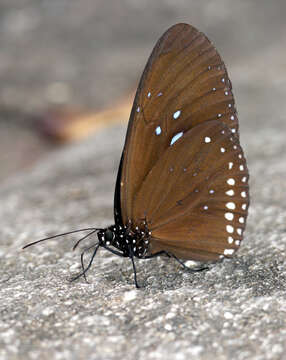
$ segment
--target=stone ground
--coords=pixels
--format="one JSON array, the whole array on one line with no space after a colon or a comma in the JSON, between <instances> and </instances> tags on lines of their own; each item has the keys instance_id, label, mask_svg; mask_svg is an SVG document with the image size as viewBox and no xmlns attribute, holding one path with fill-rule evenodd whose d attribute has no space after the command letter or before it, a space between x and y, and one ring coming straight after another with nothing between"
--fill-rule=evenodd
<instances>
[{"instance_id":1,"label":"stone ground","mask_svg":"<svg viewBox=\"0 0 286 360\"><path fill-rule=\"evenodd\" d=\"M2 181L0 185L0 222L1 232L0 255L0 360L29 359L151 359L181 360L188 359L286 359L286 206L285 202L286 184L285 100L286 88L285 36L285 1L206 1L202 4L196 1L113 1L67 0L31 1L1 0L0 5L1 48L0 53L0 78L1 124L0 141ZM185 273L175 262L161 258L137 262L139 282L145 287L139 290L134 289L132 268L129 261L100 251L88 276L88 284L83 279L72 283L68 280L79 271L79 254L71 251L74 235L21 251L23 245L43 236L85 226L104 226L112 223L113 189L126 125L109 128L82 142L48 153L49 145L43 145L34 135L26 115L43 109L49 104L60 103L88 108L103 107L133 89L154 43L166 28L179 21L189 22L206 32L216 45L228 65L235 92L241 127L241 140L247 156L251 179L251 204L245 240L235 258L212 266L208 272L193 274ZM23 160L20 155L36 153L43 153L33 167L31 158ZM15 173L15 165L19 162L21 170Z\"/></svg>"}]
</instances>

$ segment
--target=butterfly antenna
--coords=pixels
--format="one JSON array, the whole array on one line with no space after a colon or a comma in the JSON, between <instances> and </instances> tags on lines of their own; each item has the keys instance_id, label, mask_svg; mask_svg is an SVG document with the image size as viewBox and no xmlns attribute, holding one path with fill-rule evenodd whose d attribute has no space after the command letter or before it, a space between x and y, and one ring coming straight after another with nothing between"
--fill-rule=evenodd
<instances>
[{"instance_id":1,"label":"butterfly antenna","mask_svg":"<svg viewBox=\"0 0 286 360\"><path fill-rule=\"evenodd\" d=\"M74 247L75 248L77 247L80 241L81 241L88 236L97 231L101 230L103 229L97 228L83 228L85 229L80 229L63 233L44 238L41 239L30 243L24 246L22 249L24 249L37 244L41 242L59 237L75 233L85 231L92 231L86 236L85 236L79 240L77 242Z\"/></svg>"}]
</instances>

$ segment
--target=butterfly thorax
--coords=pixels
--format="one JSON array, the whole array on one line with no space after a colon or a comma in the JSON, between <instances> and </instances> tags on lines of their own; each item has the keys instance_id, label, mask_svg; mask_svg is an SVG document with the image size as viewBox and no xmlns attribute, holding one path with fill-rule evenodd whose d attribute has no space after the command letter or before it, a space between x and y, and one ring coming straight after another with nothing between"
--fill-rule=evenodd
<instances>
[{"instance_id":1,"label":"butterfly thorax","mask_svg":"<svg viewBox=\"0 0 286 360\"><path fill-rule=\"evenodd\" d=\"M120 225L113 225L105 229L100 230L98 233L99 245L108 248L114 247L121 252L123 256L128 257L134 256L139 258L143 258L150 255L149 251L150 233L146 227L139 228L138 226L134 227L130 225L126 226Z\"/></svg>"}]
</instances>

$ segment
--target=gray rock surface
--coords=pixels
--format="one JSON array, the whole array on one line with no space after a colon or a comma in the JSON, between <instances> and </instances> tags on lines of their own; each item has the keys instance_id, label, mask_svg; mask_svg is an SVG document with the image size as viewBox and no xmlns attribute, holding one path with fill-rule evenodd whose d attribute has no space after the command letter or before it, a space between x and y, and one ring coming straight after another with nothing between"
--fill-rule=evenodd
<instances>
[{"instance_id":1,"label":"gray rock surface","mask_svg":"<svg viewBox=\"0 0 286 360\"><path fill-rule=\"evenodd\" d=\"M139 74L151 47L162 31L173 23L184 20L208 31L226 60L234 87L241 126L241 141L245 149L251 176L251 204L244 242L235 258L212 266L209 271L195 274L186 273L173 261L161 258L137 262L138 277L143 289L135 290L131 263L101 250L88 274L88 284L81 279L74 283L68 280L80 271L79 254L71 251L76 235L48 242L25 251L20 249L23 245L43 236L87 226L105 226L112 223L113 192L117 169L125 132L123 127L106 129L84 143L73 145L50 155L32 170L23 172L1 184L0 191L0 226L1 230L0 251L0 360L29 359L90 359L99 360L128 359L173 360L196 359L286 359L286 268L286 222L285 187L286 163L285 121L285 27L283 14L284 2L251 1L247 2L221 1L199 4L191 1L163 2L146 1L134 2L120 1L113 14L125 16L115 21L113 31L104 33L106 37L129 39L130 48L119 43L116 59L122 58L121 46L131 57L137 43L136 56L128 63L121 59L126 69L109 62L109 69L119 68L122 78L135 67ZM11 0L1 2L2 11L8 11L14 20L21 20L15 31L8 20L4 23L6 34L12 31L21 46L15 49L15 67L31 74L36 69L33 91L22 91L20 84L27 86L28 76L21 77L14 83L10 78L10 90L1 95L10 107L18 95L18 104L37 107L44 103L46 80L43 70L50 70L51 78L65 69L63 65L57 69L47 60L43 64L41 55L25 68L17 54L36 53L28 42L26 51L16 32L30 31L20 10L24 8L26 15L32 11L35 26L42 25L40 29L52 29L46 34L47 44L60 44L58 33L71 39L86 51L90 47L94 13L111 23L107 9L103 10L103 2L92 2L85 0L83 8L77 8L75 0L69 3L69 23L74 26L67 27L61 6L68 6L64 0L58 2L58 18L48 17L55 12L56 1L40 2L41 8L32 1L25 1L18 13L10 12ZM106 89L106 81L100 89L113 95L127 86L125 82L116 85L113 72L109 79L116 88ZM66 42L65 48L49 46L50 51L60 54L72 48L73 42ZM89 23L83 33L78 34L77 23ZM82 95L92 74L83 76ZM137 38L142 31L149 49ZM88 104L90 100L79 94L79 102ZM0 60L2 70L4 62L10 55L4 55ZM91 67L90 57L85 55L87 67ZM99 29L99 19L94 18L95 29ZM45 31L32 35L39 40ZM153 26L148 26L146 19L148 15ZM35 93L32 104L27 98ZM92 98L100 93L91 91ZM82 57L74 56L80 64ZM136 28L136 34L129 31ZM95 55L95 48L89 55Z\"/></svg>"},{"instance_id":2,"label":"gray rock surface","mask_svg":"<svg viewBox=\"0 0 286 360\"><path fill-rule=\"evenodd\" d=\"M88 275L89 284L82 280L70 283L69 279L80 271L79 256L70 250L76 237L70 236L56 240L22 251L21 246L42 236L86 226L104 226L112 223L113 189L124 132L124 128L113 128L100 133L86 143L68 148L49 157L40 166L3 186L0 192L1 203L0 216L1 221L0 332L0 359L180 359L187 359L194 356L198 359L285 359L286 314L285 225L286 211L283 197L285 193L285 142L283 134L276 130L266 129L253 133L245 131L242 135L249 161L252 201L247 229L242 247L235 258L212 266L208 272L193 274L185 273L174 261L159 259L137 261L139 282L145 287L139 290L134 289L132 268L129 260L119 258L104 251L100 251Z\"/></svg>"}]
</instances>

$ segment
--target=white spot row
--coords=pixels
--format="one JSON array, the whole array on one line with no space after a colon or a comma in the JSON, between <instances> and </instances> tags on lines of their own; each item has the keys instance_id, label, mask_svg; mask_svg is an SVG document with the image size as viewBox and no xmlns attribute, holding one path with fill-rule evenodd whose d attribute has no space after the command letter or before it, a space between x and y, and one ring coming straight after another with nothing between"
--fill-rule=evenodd
<instances>
[{"instance_id":1,"label":"white spot row","mask_svg":"<svg viewBox=\"0 0 286 360\"><path fill-rule=\"evenodd\" d=\"M228 243L231 244L234 242L235 242L235 245L239 246L241 241L239 240L234 240L230 235L228 238Z\"/></svg>"},{"instance_id":2,"label":"white spot row","mask_svg":"<svg viewBox=\"0 0 286 360\"><path fill-rule=\"evenodd\" d=\"M228 202L227 204L226 202L226 207L229 209L233 210L237 207L236 206L234 202ZM247 206L247 204L245 203L243 204L242 204L241 208L244 210L246 210ZM243 197L245 197L244 195Z\"/></svg>"},{"instance_id":3,"label":"white spot row","mask_svg":"<svg viewBox=\"0 0 286 360\"><path fill-rule=\"evenodd\" d=\"M230 212L226 212L224 215L225 217L228 221L232 221L234 218L234 214ZM244 217L240 216L242 217L239 217L239 223L243 224L245 221Z\"/></svg>"},{"instance_id":4,"label":"white spot row","mask_svg":"<svg viewBox=\"0 0 286 360\"><path fill-rule=\"evenodd\" d=\"M225 249L224 251L224 255L232 255L234 253L234 249Z\"/></svg>"}]
</instances>

